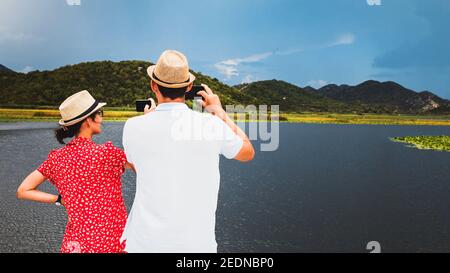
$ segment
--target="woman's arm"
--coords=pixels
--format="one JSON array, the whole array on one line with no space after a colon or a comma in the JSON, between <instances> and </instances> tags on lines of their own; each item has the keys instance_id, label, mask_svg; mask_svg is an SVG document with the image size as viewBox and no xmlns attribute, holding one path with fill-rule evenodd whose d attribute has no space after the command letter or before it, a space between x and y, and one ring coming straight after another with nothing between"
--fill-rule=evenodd
<instances>
[{"instance_id":1,"label":"woman's arm","mask_svg":"<svg viewBox=\"0 0 450 273\"><path fill-rule=\"evenodd\" d=\"M28 200L40 202L45 203L55 203L57 200L59 196L47 193L37 190L38 186L43 183L47 179L38 171L36 170L26 177L19 187L16 194L18 199Z\"/></svg>"}]
</instances>

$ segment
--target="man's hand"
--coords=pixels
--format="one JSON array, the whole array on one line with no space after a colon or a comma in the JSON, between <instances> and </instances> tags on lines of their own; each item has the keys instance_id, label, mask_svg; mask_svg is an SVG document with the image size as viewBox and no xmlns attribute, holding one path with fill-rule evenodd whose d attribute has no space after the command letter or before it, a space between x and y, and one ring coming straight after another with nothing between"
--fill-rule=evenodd
<instances>
[{"instance_id":1,"label":"man's hand","mask_svg":"<svg viewBox=\"0 0 450 273\"><path fill-rule=\"evenodd\" d=\"M152 99L154 98L151 98L147 99L151 101L151 109L148 104L146 105L145 106L144 110L144 114L147 114L155 110L156 108L156 104L154 100Z\"/></svg>"},{"instance_id":2,"label":"man's hand","mask_svg":"<svg viewBox=\"0 0 450 273\"><path fill-rule=\"evenodd\" d=\"M212 91L207 85L204 84L200 84L204 87L205 91L200 91L196 93L200 95L204 98L204 102L203 100L197 100L205 109L207 111L211 113L212 114L220 116L224 114L225 114L225 112L221 105L220 98L215 94Z\"/></svg>"},{"instance_id":3,"label":"man's hand","mask_svg":"<svg viewBox=\"0 0 450 273\"><path fill-rule=\"evenodd\" d=\"M201 95L205 101L199 100L198 101L207 111L223 120L230 129L238 135L243 141L243 146L234 159L245 162L253 159L255 154L254 149L246 134L229 118L226 112L222 107L219 97L215 94L212 91L207 85L203 84L202 85L206 91L198 91L197 94Z\"/></svg>"}]
</instances>

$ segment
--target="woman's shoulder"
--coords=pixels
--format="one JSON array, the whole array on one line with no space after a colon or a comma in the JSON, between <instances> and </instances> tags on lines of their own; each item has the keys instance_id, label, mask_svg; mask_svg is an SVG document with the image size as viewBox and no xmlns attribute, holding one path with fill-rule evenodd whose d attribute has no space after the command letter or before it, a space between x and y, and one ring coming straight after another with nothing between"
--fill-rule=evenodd
<instances>
[{"instance_id":1,"label":"woman's shoulder","mask_svg":"<svg viewBox=\"0 0 450 273\"><path fill-rule=\"evenodd\" d=\"M123 150L119 147L114 145L112 141L108 141L102 144L98 144L97 147L98 147L102 150L108 152L122 152Z\"/></svg>"},{"instance_id":2,"label":"woman's shoulder","mask_svg":"<svg viewBox=\"0 0 450 273\"><path fill-rule=\"evenodd\" d=\"M64 152L65 148L66 147L59 147L61 148L57 148L52 150L48 153L48 158L54 158L60 155Z\"/></svg>"},{"instance_id":3,"label":"woman's shoulder","mask_svg":"<svg viewBox=\"0 0 450 273\"><path fill-rule=\"evenodd\" d=\"M106 141L105 143L101 144L98 145L105 147L104 148L110 149L113 148L118 148L118 147L114 145L112 141Z\"/></svg>"},{"instance_id":4,"label":"woman's shoulder","mask_svg":"<svg viewBox=\"0 0 450 273\"><path fill-rule=\"evenodd\" d=\"M108 141L103 144L98 145L100 146L103 151L103 156L104 158L108 158L108 164L111 164L115 166L124 166L122 165L126 163L126 156L124 150L116 146L111 142L113 141Z\"/></svg>"}]
</instances>

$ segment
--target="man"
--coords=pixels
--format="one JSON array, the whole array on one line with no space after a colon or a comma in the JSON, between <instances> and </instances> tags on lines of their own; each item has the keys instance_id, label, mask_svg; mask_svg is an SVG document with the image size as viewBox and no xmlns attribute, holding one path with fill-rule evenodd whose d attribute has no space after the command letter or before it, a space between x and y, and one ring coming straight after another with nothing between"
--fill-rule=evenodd
<instances>
[{"instance_id":1,"label":"man","mask_svg":"<svg viewBox=\"0 0 450 273\"><path fill-rule=\"evenodd\" d=\"M147 71L151 81L151 89L155 94L159 104L151 113L129 119L124 126L123 137L123 144L128 161L133 164L137 172L136 195L122 239L126 241L126 252L213 252L217 252L217 244L215 238L215 217L220 179L219 166L220 154L243 162L252 160L254 156L254 149L246 134L230 119L222 107L219 97L207 86L203 85L205 90L197 93L203 97L202 106L210 113L202 113L189 109L185 103L185 93L191 90L195 77L189 72L188 61L182 53L172 50L166 50L160 57L156 65L150 66Z\"/></svg>"}]
</instances>

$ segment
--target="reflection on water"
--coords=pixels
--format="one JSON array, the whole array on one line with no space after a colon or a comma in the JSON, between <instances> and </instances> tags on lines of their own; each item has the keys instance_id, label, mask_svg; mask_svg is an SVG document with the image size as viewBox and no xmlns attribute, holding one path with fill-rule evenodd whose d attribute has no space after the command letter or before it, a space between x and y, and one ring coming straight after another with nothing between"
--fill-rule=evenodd
<instances>
[{"instance_id":1,"label":"reflection on water","mask_svg":"<svg viewBox=\"0 0 450 273\"><path fill-rule=\"evenodd\" d=\"M379 241L383 252L450 252L450 182L450 153L415 149L389 141L388 137L412 135L450 135L449 127L291 124L282 123L280 127L280 148L274 152L257 152L254 162L244 164L221 158L221 185L218 204L216 233L220 252L366 252L366 244L371 241ZM65 209L50 205L16 200L15 192L22 179L45 159L50 150L59 147L53 136L53 123L0 124L0 175L0 252L58 252L66 221ZM105 123L103 134L93 139L99 143L111 140L120 147L123 123ZM123 178L125 200L129 211L134 197L134 174L128 171ZM43 190L54 192L53 186L44 182Z\"/></svg>"}]
</instances>

